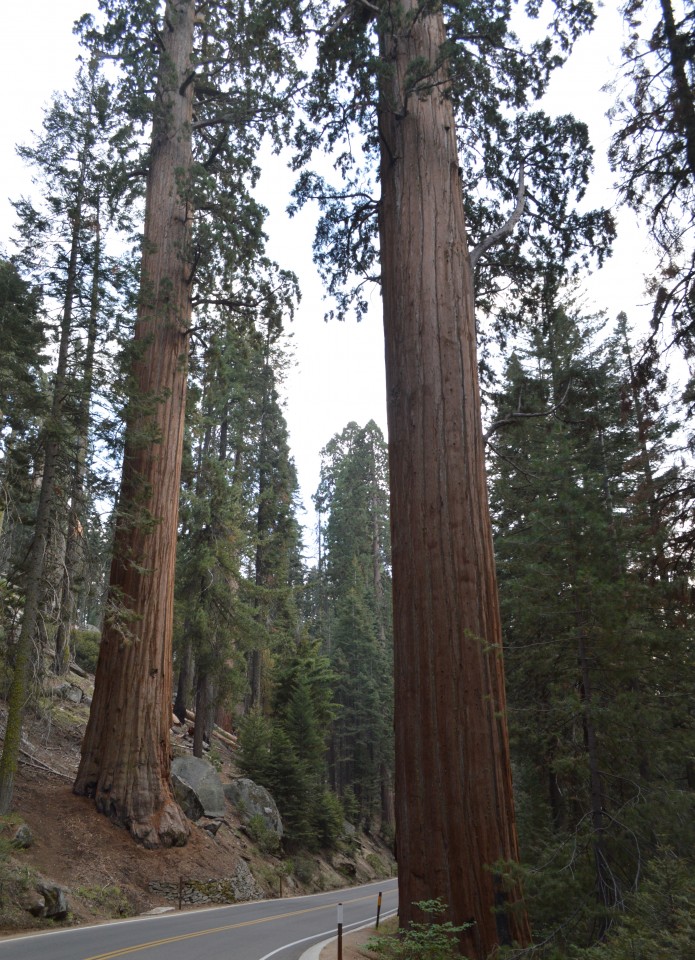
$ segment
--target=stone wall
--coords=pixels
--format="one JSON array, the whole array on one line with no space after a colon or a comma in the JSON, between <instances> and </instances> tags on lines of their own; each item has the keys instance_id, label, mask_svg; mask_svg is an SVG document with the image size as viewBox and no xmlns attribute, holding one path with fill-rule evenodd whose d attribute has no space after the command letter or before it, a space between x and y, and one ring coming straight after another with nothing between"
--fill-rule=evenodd
<instances>
[{"instance_id":1,"label":"stone wall","mask_svg":"<svg viewBox=\"0 0 695 960\"><path fill-rule=\"evenodd\" d=\"M182 877L182 882L154 881L149 884L150 891L178 905L180 896L182 905L190 906L208 904L225 904L262 899L265 895L258 885L245 861L240 861L232 877L203 880Z\"/></svg>"}]
</instances>

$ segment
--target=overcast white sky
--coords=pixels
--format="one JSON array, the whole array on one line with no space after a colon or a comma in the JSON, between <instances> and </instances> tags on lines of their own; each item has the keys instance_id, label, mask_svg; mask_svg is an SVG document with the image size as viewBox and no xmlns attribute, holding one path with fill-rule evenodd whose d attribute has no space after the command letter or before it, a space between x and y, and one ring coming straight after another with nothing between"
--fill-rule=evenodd
<instances>
[{"instance_id":1,"label":"overcast white sky","mask_svg":"<svg viewBox=\"0 0 695 960\"><path fill-rule=\"evenodd\" d=\"M352 419L362 424L374 418L386 433L385 396L379 295L374 293L372 314L362 323L324 324L322 290L310 258L314 215L308 210L291 221L284 213L294 176L279 166L262 179L261 199L273 211L268 225L272 256L299 276L304 296L292 328L297 363L287 382L287 418L304 501L308 502L318 483L319 450ZM0 246L8 252L14 214L7 198L16 198L29 190L29 173L14 153L15 144L30 141L32 130L40 130L43 110L53 91L72 88L77 48L71 25L83 13L97 8L97 0L24 0L3 10L3 31L0 37L0 59L4 72L3 135L0 145ZM556 75L548 108L557 112L570 112L589 123L596 152L597 177L589 198L591 205L613 205L614 196L605 156L610 131L604 115L612 100L600 88L616 74L624 26L612 5L602 10L595 33L581 40L569 64ZM590 296L613 317L621 308L636 320L642 295L646 239L627 215L612 259L590 285Z\"/></svg>"}]
</instances>

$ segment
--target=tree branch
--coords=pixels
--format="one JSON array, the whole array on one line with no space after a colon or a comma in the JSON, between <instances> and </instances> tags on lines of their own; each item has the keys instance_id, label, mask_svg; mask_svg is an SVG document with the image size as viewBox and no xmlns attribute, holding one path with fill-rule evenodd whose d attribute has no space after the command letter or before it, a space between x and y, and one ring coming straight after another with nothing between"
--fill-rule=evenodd
<instances>
[{"instance_id":1,"label":"tree branch","mask_svg":"<svg viewBox=\"0 0 695 960\"><path fill-rule=\"evenodd\" d=\"M504 426L517 422L522 419L539 418L553 415L560 407L564 405L572 385L572 377L568 381L565 391L561 399L551 407L540 412L526 413L519 411L514 411L504 418L493 423L486 432L483 437L484 445L488 442L490 437L499 429Z\"/></svg>"},{"instance_id":2,"label":"tree branch","mask_svg":"<svg viewBox=\"0 0 695 960\"><path fill-rule=\"evenodd\" d=\"M485 238L470 251L471 265L473 269L482 255L490 248L512 234L522 214L526 199L526 191L524 173L524 164L523 159L520 164L516 206L513 212L504 225Z\"/></svg>"}]
</instances>

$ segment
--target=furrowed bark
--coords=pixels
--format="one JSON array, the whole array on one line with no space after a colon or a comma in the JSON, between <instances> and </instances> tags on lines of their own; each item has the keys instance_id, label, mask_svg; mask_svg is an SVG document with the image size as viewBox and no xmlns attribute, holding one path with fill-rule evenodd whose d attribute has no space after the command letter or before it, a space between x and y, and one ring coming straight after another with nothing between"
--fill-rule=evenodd
<instances>
[{"instance_id":1,"label":"furrowed bark","mask_svg":"<svg viewBox=\"0 0 695 960\"><path fill-rule=\"evenodd\" d=\"M462 938L463 954L483 960L502 942L529 943L530 934L524 909L495 916L493 908L518 900L518 891L504 891L491 867L496 861L518 859L507 729L499 611L486 487L477 367L472 278L466 238L453 109L446 93L446 68L437 65L444 34L441 12L418 11L418 0L404 0L401 9L413 22L381 37L382 53L392 72L381 82L380 113L382 199L380 221L390 462L395 664L397 844L401 925L424 918L412 904L439 896L448 906L448 917L457 923L474 921ZM425 62L434 65L420 92L408 91L409 66Z\"/></svg>"},{"instance_id":2,"label":"furrowed bark","mask_svg":"<svg viewBox=\"0 0 695 960\"><path fill-rule=\"evenodd\" d=\"M172 679L173 590L186 386L186 372L191 309L188 254L191 214L185 195L191 163L192 84L183 83L190 73L195 11L193 0L168 0L162 32L163 45L147 186L141 286L135 337L138 354L134 364L135 397L126 423L126 441L108 606L97 669L95 692L74 790L94 797L98 809L130 830L134 837L148 847L184 844L190 830L174 798L170 783L170 739Z\"/></svg>"}]
</instances>

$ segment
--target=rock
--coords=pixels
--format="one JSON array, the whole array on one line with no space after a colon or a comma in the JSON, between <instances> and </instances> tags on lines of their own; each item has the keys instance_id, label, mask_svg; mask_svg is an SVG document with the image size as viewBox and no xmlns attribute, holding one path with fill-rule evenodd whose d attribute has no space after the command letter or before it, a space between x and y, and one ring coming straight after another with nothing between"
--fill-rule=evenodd
<instances>
[{"instance_id":1,"label":"rock","mask_svg":"<svg viewBox=\"0 0 695 960\"><path fill-rule=\"evenodd\" d=\"M28 825L22 824L17 830L11 842L12 846L18 849L26 849L32 846L34 840L33 835Z\"/></svg>"},{"instance_id":2,"label":"rock","mask_svg":"<svg viewBox=\"0 0 695 960\"><path fill-rule=\"evenodd\" d=\"M84 695L82 689L77 685L66 682L53 689L53 695L77 704L81 703Z\"/></svg>"},{"instance_id":3,"label":"rock","mask_svg":"<svg viewBox=\"0 0 695 960\"><path fill-rule=\"evenodd\" d=\"M203 829L210 833L212 836L216 836L219 829L223 822L224 821L218 820L213 820L203 824Z\"/></svg>"},{"instance_id":4,"label":"rock","mask_svg":"<svg viewBox=\"0 0 695 960\"><path fill-rule=\"evenodd\" d=\"M354 837L356 833L356 827L348 821L343 819L343 828L342 826L344 836L350 837Z\"/></svg>"},{"instance_id":5,"label":"rock","mask_svg":"<svg viewBox=\"0 0 695 960\"><path fill-rule=\"evenodd\" d=\"M38 881L35 888L45 901L44 911L41 915L52 919L61 920L66 918L69 912L69 908L67 898L67 891L61 886L44 881Z\"/></svg>"},{"instance_id":6,"label":"rock","mask_svg":"<svg viewBox=\"0 0 695 960\"><path fill-rule=\"evenodd\" d=\"M223 816L225 812L225 797L219 776L211 763L206 760L190 756L175 758L172 763L172 781L175 797L190 820L198 820L203 815L214 818Z\"/></svg>"},{"instance_id":7,"label":"rock","mask_svg":"<svg viewBox=\"0 0 695 960\"><path fill-rule=\"evenodd\" d=\"M243 860L239 860L232 881L236 902L263 899L264 893L257 883L249 867Z\"/></svg>"},{"instance_id":8,"label":"rock","mask_svg":"<svg viewBox=\"0 0 695 960\"><path fill-rule=\"evenodd\" d=\"M41 917L45 916L46 902L44 897L40 895L37 891L33 890L23 894L19 902L21 907L35 917Z\"/></svg>"},{"instance_id":9,"label":"rock","mask_svg":"<svg viewBox=\"0 0 695 960\"><path fill-rule=\"evenodd\" d=\"M271 795L266 789L247 778L238 778L229 783L224 785L224 795L235 807L241 818L243 823L249 824L253 817L261 817L266 828L282 838L284 830L281 818L274 800Z\"/></svg>"},{"instance_id":10,"label":"rock","mask_svg":"<svg viewBox=\"0 0 695 960\"><path fill-rule=\"evenodd\" d=\"M64 695L65 699L71 702L78 704L82 702L84 695L82 690L80 687L71 684Z\"/></svg>"},{"instance_id":11,"label":"rock","mask_svg":"<svg viewBox=\"0 0 695 960\"><path fill-rule=\"evenodd\" d=\"M354 879L357 877L357 865L349 859L343 858L336 858L333 862L334 868L345 876Z\"/></svg>"}]
</instances>

